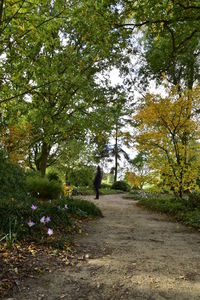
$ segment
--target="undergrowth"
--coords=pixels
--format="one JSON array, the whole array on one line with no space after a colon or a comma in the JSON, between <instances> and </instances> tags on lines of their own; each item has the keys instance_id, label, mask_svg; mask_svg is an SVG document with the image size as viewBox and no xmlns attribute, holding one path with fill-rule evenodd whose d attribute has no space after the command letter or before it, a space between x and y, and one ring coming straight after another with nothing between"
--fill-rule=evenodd
<instances>
[{"instance_id":1,"label":"undergrowth","mask_svg":"<svg viewBox=\"0 0 200 300\"><path fill-rule=\"evenodd\" d=\"M27 201L17 201L14 199L0 200L0 242L6 242L9 247L15 242L21 240L30 242L56 244L60 247L63 242L70 234L74 229L75 220L91 216L102 216L100 209L90 202L85 200L71 199L64 197L58 200L40 201L39 199L30 197Z\"/></svg>"},{"instance_id":2,"label":"undergrowth","mask_svg":"<svg viewBox=\"0 0 200 300\"><path fill-rule=\"evenodd\" d=\"M152 197L144 196L146 197L141 197L138 204L142 206L144 206L154 211L155 211L168 214L168 215L173 216L176 220L180 221L186 225L200 230L200 210L198 207L194 207L193 202L190 202L190 199L186 200L173 197L156 197L150 196Z\"/></svg>"}]
</instances>

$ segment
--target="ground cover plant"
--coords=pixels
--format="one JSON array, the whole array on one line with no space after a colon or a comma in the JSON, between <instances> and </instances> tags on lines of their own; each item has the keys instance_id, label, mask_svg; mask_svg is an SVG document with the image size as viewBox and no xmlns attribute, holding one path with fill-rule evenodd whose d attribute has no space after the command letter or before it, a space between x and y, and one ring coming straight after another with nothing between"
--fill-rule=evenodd
<instances>
[{"instance_id":1,"label":"ground cover plant","mask_svg":"<svg viewBox=\"0 0 200 300\"><path fill-rule=\"evenodd\" d=\"M127 192L131 189L130 188L129 184L125 181L117 181L113 183L112 188L112 189L117 190L119 190Z\"/></svg>"},{"instance_id":2,"label":"ground cover plant","mask_svg":"<svg viewBox=\"0 0 200 300\"><path fill-rule=\"evenodd\" d=\"M12 163L5 159L5 155L1 150L0 152L0 199L4 198L5 197L10 198L15 197L13 198L18 199L24 198L26 197L25 178L25 174L23 169L18 165Z\"/></svg>"},{"instance_id":3,"label":"ground cover plant","mask_svg":"<svg viewBox=\"0 0 200 300\"><path fill-rule=\"evenodd\" d=\"M194 195L193 193L186 199L182 199L178 198L168 195L161 195L157 194L157 195L145 193L141 193L139 194L133 195L133 199L134 198L139 200L138 205L146 207L154 211L165 213L173 217L177 220L189 226L200 230L200 205L199 207L200 199L200 194L195 193Z\"/></svg>"},{"instance_id":4,"label":"ground cover plant","mask_svg":"<svg viewBox=\"0 0 200 300\"><path fill-rule=\"evenodd\" d=\"M1 264L0 268L1 272L0 293L0 297L4 295L8 295L16 285L16 280L22 280L28 275L33 276L44 271L51 269L53 265L69 263L69 257L75 250L73 246L73 237L76 232L81 232L82 220L87 218L100 217L102 216L100 209L90 202L85 200L74 199L66 197L58 199L41 200L30 195L25 201L17 201L14 199L5 199L0 201L0 256Z\"/></svg>"},{"instance_id":5,"label":"ground cover plant","mask_svg":"<svg viewBox=\"0 0 200 300\"><path fill-rule=\"evenodd\" d=\"M81 196L91 195L95 195L95 190L90 188L84 187L73 187L72 194L74 196L83 195ZM99 191L100 195L109 195L113 194L124 193L124 191L119 189L114 189L110 187L101 187Z\"/></svg>"},{"instance_id":6,"label":"ground cover plant","mask_svg":"<svg viewBox=\"0 0 200 300\"><path fill-rule=\"evenodd\" d=\"M0 224L1 240L11 243L20 240L24 240L32 242L50 242L53 240L59 239L60 234L66 234L72 225L72 217L74 218L92 216L102 216L100 209L90 202L85 200L71 199L65 197L55 200L42 201L39 199L30 197L26 202L18 202L14 199L0 201Z\"/></svg>"}]
</instances>

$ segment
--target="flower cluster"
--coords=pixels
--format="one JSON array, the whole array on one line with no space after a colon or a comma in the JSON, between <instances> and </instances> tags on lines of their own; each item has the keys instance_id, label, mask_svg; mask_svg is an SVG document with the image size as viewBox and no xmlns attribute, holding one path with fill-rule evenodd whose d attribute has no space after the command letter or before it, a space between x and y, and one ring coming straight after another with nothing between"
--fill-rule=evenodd
<instances>
[{"instance_id":1,"label":"flower cluster","mask_svg":"<svg viewBox=\"0 0 200 300\"><path fill-rule=\"evenodd\" d=\"M64 195L68 197L70 197L72 194L72 188L69 186L65 184L64 185Z\"/></svg>"},{"instance_id":2,"label":"flower cluster","mask_svg":"<svg viewBox=\"0 0 200 300\"><path fill-rule=\"evenodd\" d=\"M44 225L50 222L51 220L51 219L48 215L47 217L43 216L42 217L40 220L40 223L44 224Z\"/></svg>"},{"instance_id":3,"label":"flower cluster","mask_svg":"<svg viewBox=\"0 0 200 300\"><path fill-rule=\"evenodd\" d=\"M51 218L48 216L42 216L40 220L40 224L41 222L44 226L45 225L51 221ZM36 223L29 219L29 222L28 220L27 224L30 228L34 226L35 224L36 226ZM53 230L50 228L48 228L47 233L47 235L51 236L53 234ZM37 206L33 204L32 204L31 208L33 211L37 210Z\"/></svg>"}]
</instances>

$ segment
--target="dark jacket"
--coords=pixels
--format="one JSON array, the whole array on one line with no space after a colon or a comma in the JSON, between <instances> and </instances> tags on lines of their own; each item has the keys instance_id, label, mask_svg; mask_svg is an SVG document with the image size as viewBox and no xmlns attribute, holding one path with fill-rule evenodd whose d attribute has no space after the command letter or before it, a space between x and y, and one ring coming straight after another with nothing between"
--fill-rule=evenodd
<instances>
[{"instance_id":1,"label":"dark jacket","mask_svg":"<svg viewBox=\"0 0 200 300\"><path fill-rule=\"evenodd\" d=\"M100 167L98 165L97 170L97 172L95 176L94 183L94 187L96 188L100 188L101 184L101 179L102 179Z\"/></svg>"}]
</instances>

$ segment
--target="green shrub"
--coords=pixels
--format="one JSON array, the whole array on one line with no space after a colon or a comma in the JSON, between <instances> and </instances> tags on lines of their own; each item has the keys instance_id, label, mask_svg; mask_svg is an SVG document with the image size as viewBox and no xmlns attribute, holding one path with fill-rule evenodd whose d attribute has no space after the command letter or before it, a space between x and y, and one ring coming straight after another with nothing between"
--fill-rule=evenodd
<instances>
[{"instance_id":1,"label":"green shrub","mask_svg":"<svg viewBox=\"0 0 200 300\"><path fill-rule=\"evenodd\" d=\"M72 199L71 198L68 202L69 210L70 213L86 216L102 216L101 210L93 203L86 200Z\"/></svg>"},{"instance_id":2,"label":"green shrub","mask_svg":"<svg viewBox=\"0 0 200 300\"><path fill-rule=\"evenodd\" d=\"M61 181L57 172L52 172L54 171L50 172L49 172L47 176L47 179L48 177L49 181L54 181L52 180L56 181L61 182Z\"/></svg>"},{"instance_id":3,"label":"green shrub","mask_svg":"<svg viewBox=\"0 0 200 300\"><path fill-rule=\"evenodd\" d=\"M113 189L125 191L129 191L130 189L130 187L128 183L124 181L117 181L114 183L113 184L111 188Z\"/></svg>"},{"instance_id":4,"label":"green shrub","mask_svg":"<svg viewBox=\"0 0 200 300\"><path fill-rule=\"evenodd\" d=\"M95 216L102 216L101 210L91 202L83 200L79 200L67 199L63 197L62 199L53 201L47 201L41 202L37 199L28 198L30 199L25 202L19 202L12 200L5 200L0 202L0 234L1 232L0 240L11 233L12 241L23 239L27 241L42 242L54 242L59 244L59 239L63 239L70 228L71 224L70 215L75 215L80 217ZM48 230L50 229L54 231L51 239L48 239Z\"/></svg>"},{"instance_id":5,"label":"green shrub","mask_svg":"<svg viewBox=\"0 0 200 300\"><path fill-rule=\"evenodd\" d=\"M30 192L32 196L44 199L55 199L62 195L64 193L62 183L57 181L53 180L50 181L47 177L35 176L30 176L26 178L26 184L28 192Z\"/></svg>"},{"instance_id":6,"label":"green shrub","mask_svg":"<svg viewBox=\"0 0 200 300\"><path fill-rule=\"evenodd\" d=\"M83 164L83 166L75 168L76 169L68 169L66 173L66 182L69 186L70 185L78 187L84 187L93 186L93 182L95 173L95 168L92 166L84 166Z\"/></svg>"},{"instance_id":7,"label":"green shrub","mask_svg":"<svg viewBox=\"0 0 200 300\"><path fill-rule=\"evenodd\" d=\"M123 191L114 189L109 188L111 189L105 188L107 189L102 188L99 190L99 194L102 195L110 195L123 193Z\"/></svg>"},{"instance_id":8,"label":"green shrub","mask_svg":"<svg viewBox=\"0 0 200 300\"><path fill-rule=\"evenodd\" d=\"M195 208L195 209L190 206L189 205L189 201L179 199L175 198L167 198L165 197L161 198L145 197L147 198L143 198L139 201L139 205L141 205L149 208L153 210L154 211L156 211L168 214L175 217L175 219L176 219L182 222L187 225L200 229L200 209Z\"/></svg>"},{"instance_id":9,"label":"green shrub","mask_svg":"<svg viewBox=\"0 0 200 300\"><path fill-rule=\"evenodd\" d=\"M191 208L199 208L200 210L200 193L194 192L189 195L188 204Z\"/></svg>"},{"instance_id":10,"label":"green shrub","mask_svg":"<svg viewBox=\"0 0 200 300\"><path fill-rule=\"evenodd\" d=\"M25 174L23 170L20 166L13 164L6 160L1 158L0 161L0 199L7 198L14 198L18 200L19 200L26 197L25 177Z\"/></svg>"},{"instance_id":11,"label":"green shrub","mask_svg":"<svg viewBox=\"0 0 200 300\"><path fill-rule=\"evenodd\" d=\"M83 195L83 196L90 195L94 195L94 193L95 193L93 189L89 189L86 187L73 187L72 191L72 195L74 196Z\"/></svg>"},{"instance_id":12,"label":"green shrub","mask_svg":"<svg viewBox=\"0 0 200 300\"><path fill-rule=\"evenodd\" d=\"M47 231L49 227L56 231L65 230L70 223L69 212L67 208L65 208L66 201L61 204L63 205L58 205L58 202L40 202L36 199L30 199L30 201L24 202L8 201L8 200L0 202L0 230L4 236L5 235L8 234L10 229L10 221L11 223L13 232L18 239L29 239L33 241L39 241L46 236L47 238ZM49 217L50 219L48 223L44 224L40 221L42 217ZM29 220L35 224L31 227L28 224ZM35 210L32 207L33 202L35 206Z\"/></svg>"},{"instance_id":13,"label":"green shrub","mask_svg":"<svg viewBox=\"0 0 200 300\"><path fill-rule=\"evenodd\" d=\"M111 185L110 184L102 183L101 186L102 189L111 189Z\"/></svg>"}]
</instances>

